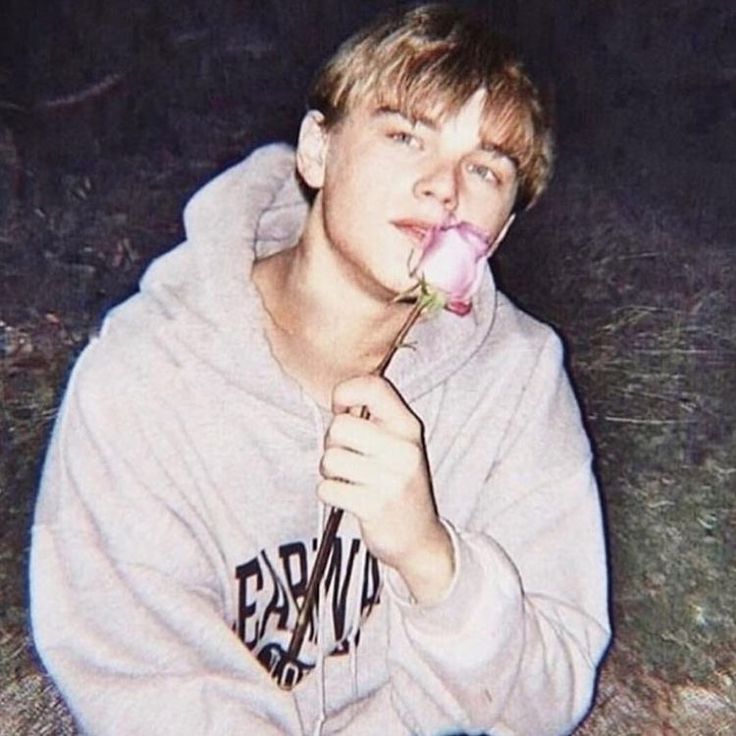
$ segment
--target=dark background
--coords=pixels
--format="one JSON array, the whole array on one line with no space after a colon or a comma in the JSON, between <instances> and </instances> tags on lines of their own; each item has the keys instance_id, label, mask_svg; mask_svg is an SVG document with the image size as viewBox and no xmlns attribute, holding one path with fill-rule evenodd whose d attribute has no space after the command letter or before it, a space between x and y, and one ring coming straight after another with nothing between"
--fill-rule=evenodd
<instances>
[{"instance_id":1,"label":"dark background","mask_svg":"<svg viewBox=\"0 0 736 736\"><path fill-rule=\"evenodd\" d=\"M534 75L554 99L559 131L558 173L547 196L515 226L493 264L502 284L525 308L561 330L595 444L609 527L616 639L599 684L598 707L579 734L731 734L736 720L735 532L736 446L736 262L734 189L736 156L736 7L707 1L463 2L517 40ZM392 2L198 0L5 2L0 3L0 590L0 734L74 733L71 723L38 665L28 638L26 567L30 517L43 449L68 369L106 309L133 291L148 262L181 239L180 208L201 184L263 142L292 139L304 108L304 91L319 61L346 35Z\"/></svg>"}]
</instances>

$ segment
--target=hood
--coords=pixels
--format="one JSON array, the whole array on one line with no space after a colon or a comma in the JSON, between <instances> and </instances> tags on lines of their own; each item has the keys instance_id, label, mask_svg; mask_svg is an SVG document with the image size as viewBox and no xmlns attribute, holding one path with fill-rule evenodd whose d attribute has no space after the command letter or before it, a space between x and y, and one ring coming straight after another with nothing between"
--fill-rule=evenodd
<instances>
[{"instance_id":1,"label":"hood","mask_svg":"<svg viewBox=\"0 0 736 736\"><path fill-rule=\"evenodd\" d=\"M179 339L236 385L246 382L251 393L254 389L273 402L273 370L281 370L271 354L264 333L264 313L258 292L249 278L253 260L294 245L299 239L309 207L296 177L294 150L285 144L272 144L256 150L248 158L217 176L194 195L184 210L186 242L153 262L141 282L141 297L154 302ZM461 317L445 310L415 325L408 339L416 349L397 351L386 374L409 401L422 395L463 365L483 341L492 326L496 308L497 294L489 268L469 314ZM284 397L292 409L294 396ZM293 391L301 392L295 381Z\"/></svg>"}]
</instances>

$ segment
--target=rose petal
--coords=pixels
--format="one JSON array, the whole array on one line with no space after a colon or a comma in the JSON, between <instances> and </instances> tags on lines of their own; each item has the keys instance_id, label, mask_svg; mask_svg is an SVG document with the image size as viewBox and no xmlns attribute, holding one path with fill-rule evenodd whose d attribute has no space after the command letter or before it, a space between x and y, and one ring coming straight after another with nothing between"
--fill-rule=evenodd
<instances>
[{"instance_id":1,"label":"rose petal","mask_svg":"<svg viewBox=\"0 0 736 736\"><path fill-rule=\"evenodd\" d=\"M444 294L447 300L446 308L459 314L467 314L471 307L471 298L480 286L485 266L485 261L489 248L488 239L484 233L470 223L458 222L453 219L429 230L422 244L423 248L420 258L413 273L421 277L431 289Z\"/></svg>"},{"instance_id":2,"label":"rose petal","mask_svg":"<svg viewBox=\"0 0 736 736\"><path fill-rule=\"evenodd\" d=\"M451 301L446 304L445 308L450 311L460 316L464 316L468 314L472 309L472 305L467 302Z\"/></svg>"}]
</instances>

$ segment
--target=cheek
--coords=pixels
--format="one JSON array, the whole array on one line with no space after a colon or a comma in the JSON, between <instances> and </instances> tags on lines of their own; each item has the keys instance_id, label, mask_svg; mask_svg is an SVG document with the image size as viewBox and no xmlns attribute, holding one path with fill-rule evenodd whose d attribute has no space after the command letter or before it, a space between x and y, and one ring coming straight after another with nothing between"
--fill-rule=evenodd
<instances>
[{"instance_id":1,"label":"cheek","mask_svg":"<svg viewBox=\"0 0 736 736\"><path fill-rule=\"evenodd\" d=\"M465 201L466 205L462 212L458 212L459 219L468 221L486 232L496 235L500 232L511 214L515 198L507 191L490 194L482 194L467 197Z\"/></svg>"},{"instance_id":2,"label":"cheek","mask_svg":"<svg viewBox=\"0 0 736 736\"><path fill-rule=\"evenodd\" d=\"M372 232L388 219L405 210L406 192L410 186L407 182L411 174L387 158L385 151L374 144L350 143L334 151L328 166L324 189L325 203L325 220L332 235L343 240L347 237L361 239L363 232Z\"/></svg>"},{"instance_id":3,"label":"cheek","mask_svg":"<svg viewBox=\"0 0 736 736\"><path fill-rule=\"evenodd\" d=\"M365 228L365 206L360 195L361 188L358 182L348 174L328 179L323 190L324 198L323 215L326 233L330 240L341 248L350 248L352 244Z\"/></svg>"},{"instance_id":4,"label":"cheek","mask_svg":"<svg viewBox=\"0 0 736 736\"><path fill-rule=\"evenodd\" d=\"M333 208L340 211L335 215L347 221L358 222L372 222L379 216L386 213L392 197L386 182L380 178L380 170L367 167L359 169L346 170L342 175L331 182L329 192Z\"/></svg>"},{"instance_id":5,"label":"cheek","mask_svg":"<svg viewBox=\"0 0 736 736\"><path fill-rule=\"evenodd\" d=\"M332 161L327 174L325 186L332 200L344 203L354 200L360 201L360 194L366 187L367 178L364 165L357 166L354 162L362 160L356 156L360 153L348 150L342 153Z\"/></svg>"}]
</instances>

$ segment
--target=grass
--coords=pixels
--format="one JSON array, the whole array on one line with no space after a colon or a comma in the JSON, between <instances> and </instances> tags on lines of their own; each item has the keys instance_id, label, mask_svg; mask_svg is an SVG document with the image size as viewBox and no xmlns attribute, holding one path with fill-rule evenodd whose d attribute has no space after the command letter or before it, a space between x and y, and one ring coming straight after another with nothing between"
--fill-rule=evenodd
<instances>
[{"instance_id":1,"label":"grass","mask_svg":"<svg viewBox=\"0 0 736 736\"><path fill-rule=\"evenodd\" d=\"M569 167L539 214L531 213L519 249L530 244L532 253L509 252L501 263L505 284L534 312L561 327L568 341L571 365L597 449L598 471L606 504L611 558L615 643L604 670L597 709L580 734L725 734L736 717L736 626L731 613L736 602L736 579L729 572L736 562L734 487L736 480L736 288L736 264L727 225L702 212L696 228L683 220L676 193L658 202L641 191L622 192L595 172L595 163L578 159ZM614 183L622 172L608 164L605 171ZM635 172L628 171L624 180L636 183ZM638 195L644 204L631 205Z\"/></svg>"}]
</instances>

